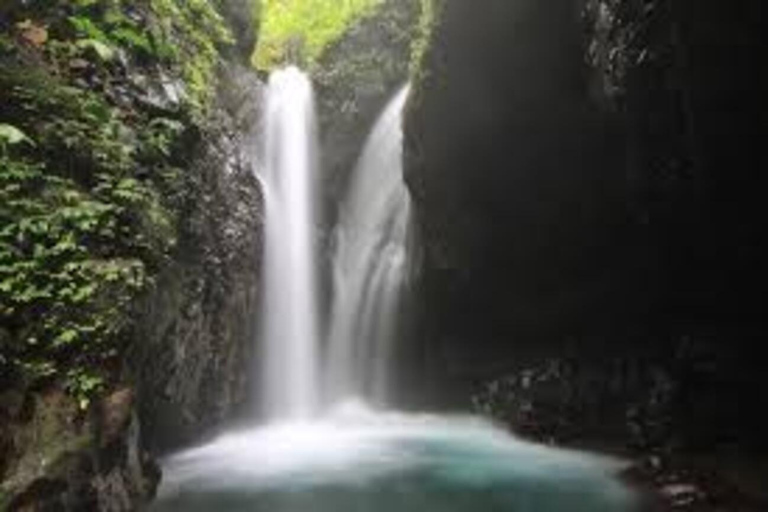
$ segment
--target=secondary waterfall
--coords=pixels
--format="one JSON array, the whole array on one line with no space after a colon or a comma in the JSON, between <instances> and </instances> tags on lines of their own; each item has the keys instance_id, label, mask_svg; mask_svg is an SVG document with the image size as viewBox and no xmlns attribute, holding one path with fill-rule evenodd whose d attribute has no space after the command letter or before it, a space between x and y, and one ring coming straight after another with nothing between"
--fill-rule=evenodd
<instances>
[{"instance_id":1,"label":"secondary waterfall","mask_svg":"<svg viewBox=\"0 0 768 512\"><path fill-rule=\"evenodd\" d=\"M316 209L316 175L317 149L313 91L309 79L295 67L273 73L270 79L267 92L265 123L265 171L262 178L266 199L265 257L263 271L264 322L262 336L262 401L269 418L305 418L312 414L317 404L318 376L318 319L316 265L313 225Z\"/></svg>"},{"instance_id":2,"label":"secondary waterfall","mask_svg":"<svg viewBox=\"0 0 768 512\"><path fill-rule=\"evenodd\" d=\"M402 112L409 89L404 87L389 104L374 127L352 176L347 196L340 210L339 222L336 229L336 251L333 262L334 298L331 314L325 381L329 400L336 401L354 396L384 403L387 393L387 376L390 372L393 338L397 331L402 291L406 270L410 209L410 201L402 176Z\"/></svg>"}]
</instances>

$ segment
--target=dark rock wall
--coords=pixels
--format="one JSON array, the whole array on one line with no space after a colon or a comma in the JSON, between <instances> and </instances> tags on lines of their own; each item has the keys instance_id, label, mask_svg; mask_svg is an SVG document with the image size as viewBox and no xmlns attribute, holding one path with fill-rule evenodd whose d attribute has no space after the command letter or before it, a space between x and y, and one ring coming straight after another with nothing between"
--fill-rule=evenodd
<instances>
[{"instance_id":1,"label":"dark rock wall","mask_svg":"<svg viewBox=\"0 0 768 512\"><path fill-rule=\"evenodd\" d=\"M219 10L229 25L236 43L228 49L229 57L240 62L245 65L249 65L257 42L262 6L262 0L218 0Z\"/></svg>"},{"instance_id":2,"label":"dark rock wall","mask_svg":"<svg viewBox=\"0 0 768 512\"><path fill-rule=\"evenodd\" d=\"M507 360L536 338L581 332L601 323L607 331L613 318L642 315L643 311L619 291L622 286L645 288L640 279L652 258L637 254L625 208L626 190L622 172L621 135L590 99L582 56L580 11L573 3L523 1L511 3L487 0L480 5L446 1L423 63L424 77L416 86L406 122L406 178L414 196L425 254L423 282L427 312L428 361L439 371L481 372Z\"/></svg>"},{"instance_id":3,"label":"dark rock wall","mask_svg":"<svg viewBox=\"0 0 768 512\"><path fill-rule=\"evenodd\" d=\"M343 199L348 179L377 117L398 89L408 81L411 43L415 34L419 10L418 0L385 0L375 12L356 23L341 39L325 52L312 74L317 88L318 110L322 150L323 192L329 216L327 224L332 225L339 202Z\"/></svg>"},{"instance_id":4,"label":"dark rock wall","mask_svg":"<svg viewBox=\"0 0 768 512\"><path fill-rule=\"evenodd\" d=\"M630 153L627 172L633 192L634 215L643 221L658 244L665 248L665 308L672 310L681 323L696 323L704 311L721 322L761 324L755 278L763 273L763 253L757 247L765 231L759 204L765 185L765 157L759 147L763 131L760 109L764 88L765 67L760 54L760 36L765 27L762 3L744 0L727 6L717 3L679 0L675 2L589 2L592 43L590 58L601 80L603 96L608 97L627 127Z\"/></svg>"},{"instance_id":5,"label":"dark rock wall","mask_svg":"<svg viewBox=\"0 0 768 512\"><path fill-rule=\"evenodd\" d=\"M760 424L754 414L733 416L731 408L717 406L744 396L765 404L754 355L764 329L757 289L764 273L764 226L758 200L764 190L760 103L765 65L758 55L762 5L754 0L726 6L715 2L561 2L484 0L476 3L446 0L436 22L406 119L406 177L415 200L425 255L420 289L426 309L422 326L425 387L434 389L431 398L461 405L478 381L565 355L589 363L591 355L651 358L685 381L677 411L691 423L710 426L714 436L727 431L726 421L738 421L744 434ZM708 356L688 358L703 345Z\"/></svg>"},{"instance_id":6,"label":"dark rock wall","mask_svg":"<svg viewBox=\"0 0 768 512\"><path fill-rule=\"evenodd\" d=\"M222 68L221 92L212 130L192 157L189 171L193 183L185 212L175 261L159 279L156 290L143 306L137 329L132 367L139 385L139 404L145 439L154 450L163 451L190 443L247 408L252 393L249 384L256 336L262 231L264 212L260 186L254 174L256 140L252 132L258 124L262 86L253 73L236 65Z\"/></svg>"}]
</instances>

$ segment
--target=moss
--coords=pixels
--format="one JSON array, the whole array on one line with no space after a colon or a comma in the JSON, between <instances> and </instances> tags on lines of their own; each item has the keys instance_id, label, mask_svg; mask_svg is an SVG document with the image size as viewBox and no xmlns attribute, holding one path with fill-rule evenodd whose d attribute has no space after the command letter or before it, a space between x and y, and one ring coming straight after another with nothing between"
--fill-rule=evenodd
<instances>
[{"instance_id":1,"label":"moss","mask_svg":"<svg viewBox=\"0 0 768 512\"><path fill-rule=\"evenodd\" d=\"M219 13L208 0L192 0L185 2L178 0L151 0L151 7L157 17L156 22L160 28L161 40L166 47L172 48L173 64L180 66L184 80L189 90L189 101L197 113L203 112L208 104L213 90L214 72L218 59L217 45L235 43Z\"/></svg>"},{"instance_id":2,"label":"moss","mask_svg":"<svg viewBox=\"0 0 768 512\"><path fill-rule=\"evenodd\" d=\"M393 86L398 86L407 80L408 68L407 56L416 32L415 22L418 18L418 0L385 0L369 15L360 19L349 27L344 37L329 47L311 71L314 79L325 96L332 91L335 95L346 96L347 100L354 97L356 90L377 88L382 93L388 93Z\"/></svg>"},{"instance_id":3,"label":"moss","mask_svg":"<svg viewBox=\"0 0 768 512\"><path fill-rule=\"evenodd\" d=\"M225 55L245 64L250 65L257 41L262 9L262 0L214 0L218 8L231 30L235 42L231 47L226 49Z\"/></svg>"},{"instance_id":4,"label":"moss","mask_svg":"<svg viewBox=\"0 0 768 512\"><path fill-rule=\"evenodd\" d=\"M420 11L418 25L417 34L412 43L410 69L412 78L416 79L425 73L425 61L432 46L435 35L442 16L446 0L420 0Z\"/></svg>"},{"instance_id":5,"label":"moss","mask_svg":"<svg viewBox=\"0 0 768 512\"><path fill-rule=\"evenodd\" d=\"M410 70L412 78L417 78L423 71L423 62L433 39L436 27L444 4L444 0L420 0L420 11L418 24L417 35L413 40L411 54Z\"/></svg>"},{"instance_id":6,"label":"moss","mask_svg":"<svg viewBox=\"0 0 768 512\"><path fill-rule=\"evenodd\" d=\"M406 109L409 111L415 108L420 102L425 89L429 86L429 74L431 54L434 50L435 39L445 7L446 0L419 0L420 10L416 34L412 41L409 69L411 88Z\"/></svg>"}]
</instances>

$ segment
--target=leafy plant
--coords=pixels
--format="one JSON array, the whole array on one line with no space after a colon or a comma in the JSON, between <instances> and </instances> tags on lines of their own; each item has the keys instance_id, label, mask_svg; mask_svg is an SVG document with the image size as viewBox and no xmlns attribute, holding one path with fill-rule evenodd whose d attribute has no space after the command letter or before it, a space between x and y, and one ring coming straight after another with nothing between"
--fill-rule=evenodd
<instances>
[{"instance_id":1,"label":"leafy plant","mask_svg":"<svg viewBox=\"0 0 768 512\"><path fill-rule=\"evenodd\" d=\"M228 36L222 22L207 0L142 0L138 2L82 0L66 1L53 0L16 11L25 23L0 27L4 47L0 62L0 204L0 372L6 378L34 382L45 378L62 382L83 408L108 385L117 358L124 352L134 302L153 284L153 277L165 263L176 239L175 211L185 188L184 176L175 169L180 160L180 140L195 121L201 120L213 85L218 44L225 44ZM190 92L177 113L149 111L134 102L115 102L111 84L127 89L124 68L114 64L118 52L141 66L160 67L184 80ZM29 36L23 50L17 46L21 29ZM95 73L97 87L87 84Z\"/></svg>"},{"instance_id":2,"label":"leafy plant","mask_svg":"<svg viewBox=\"0 0 768 512\"><path fill-rule=\"evenodd\" d=\"M212 90L211 85L214 80L214 70L218 56L217 45L227 45L233 43L232 37L218 12L209 0L150 0L151 9L158 21L157 48L163 47L168 52L172 52L175 60L179 65L189 93L189 101L197 115L204 112Z\"/></svg>"},{"instance_id":3,"label":"leafy plant","mask_svg":"<svg viewBox=\"0 0 768 512\"><path fill-rule=\"evenodd\" d=\"M109 61L113 59L115 55L113 48L106 44L95 39L83 39L77 43L77 48L88 50L88 49L93 50L98 57L103 61Z\"/></svg>"},{"instance_id":4,"label":"leafy plant","mask_svg":"<svg viewBox=\"0 0 768 512\"><path fill-rule=\"evenodd\" d=\"M90 404L91 397L99 393L104 390L106 384L104 380L101 376L95 375L79 368L75 368L67 373L67 388L70 393L78 398L78 404L81 410L87 409Z\"/></svg>"},{"instance_id":5,"label":"leafy plant","mask_svg":"<svg viewBox=\"0 0 768 512\"><path fill-rule=\"evenodd\" d=\"M5 151L7 146L19 144L25 142L34 145L33 141L23 132L19 129L12 125L0 123L0 147Z\"/></svg>"},{"instance_id":6,"label":"leafy plant","mask_svg":"<svg viewBox=\"0 0 768 512\"><path fill-rule=\"evenodd\" d=\"M141 0L133 3L126 0L98 1L85 0L76 2L70 7L72 14L66 19L79 40L76 44L79 48L93 50L102 61L112 60L115 49L121 49L141 60L154 61L175 72L182 78L188 89L187 102L197 116L202 117L209 99L214 79L214 68L218 59L218 47L233 42L228 30L211 0Z\"/></svg>"}]
</instances>

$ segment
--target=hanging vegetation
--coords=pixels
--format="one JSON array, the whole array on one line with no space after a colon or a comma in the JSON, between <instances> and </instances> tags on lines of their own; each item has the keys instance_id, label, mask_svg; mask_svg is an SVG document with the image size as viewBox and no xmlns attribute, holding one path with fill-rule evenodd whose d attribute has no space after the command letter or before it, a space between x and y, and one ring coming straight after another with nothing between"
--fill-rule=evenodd
<instances>
[{"instance_id":1,"label":"hanging vegetation","mask_svg":"<svg viewBox=\"0 0 768 512\"><path fill-rule=\"evenodd\" d=\"M144 0L136 3L119 0L51 0L3 9L0 31L0 314L0 372L4 378L32 383L47 379L61 381L85 408L91 396L102 388L124 347L132 302L149 287L175 244L175 217L184 195L182 144L201 124L210 100L219 46L231 43L227 29L209 0Z\"/></svg>"}]
</instances>

